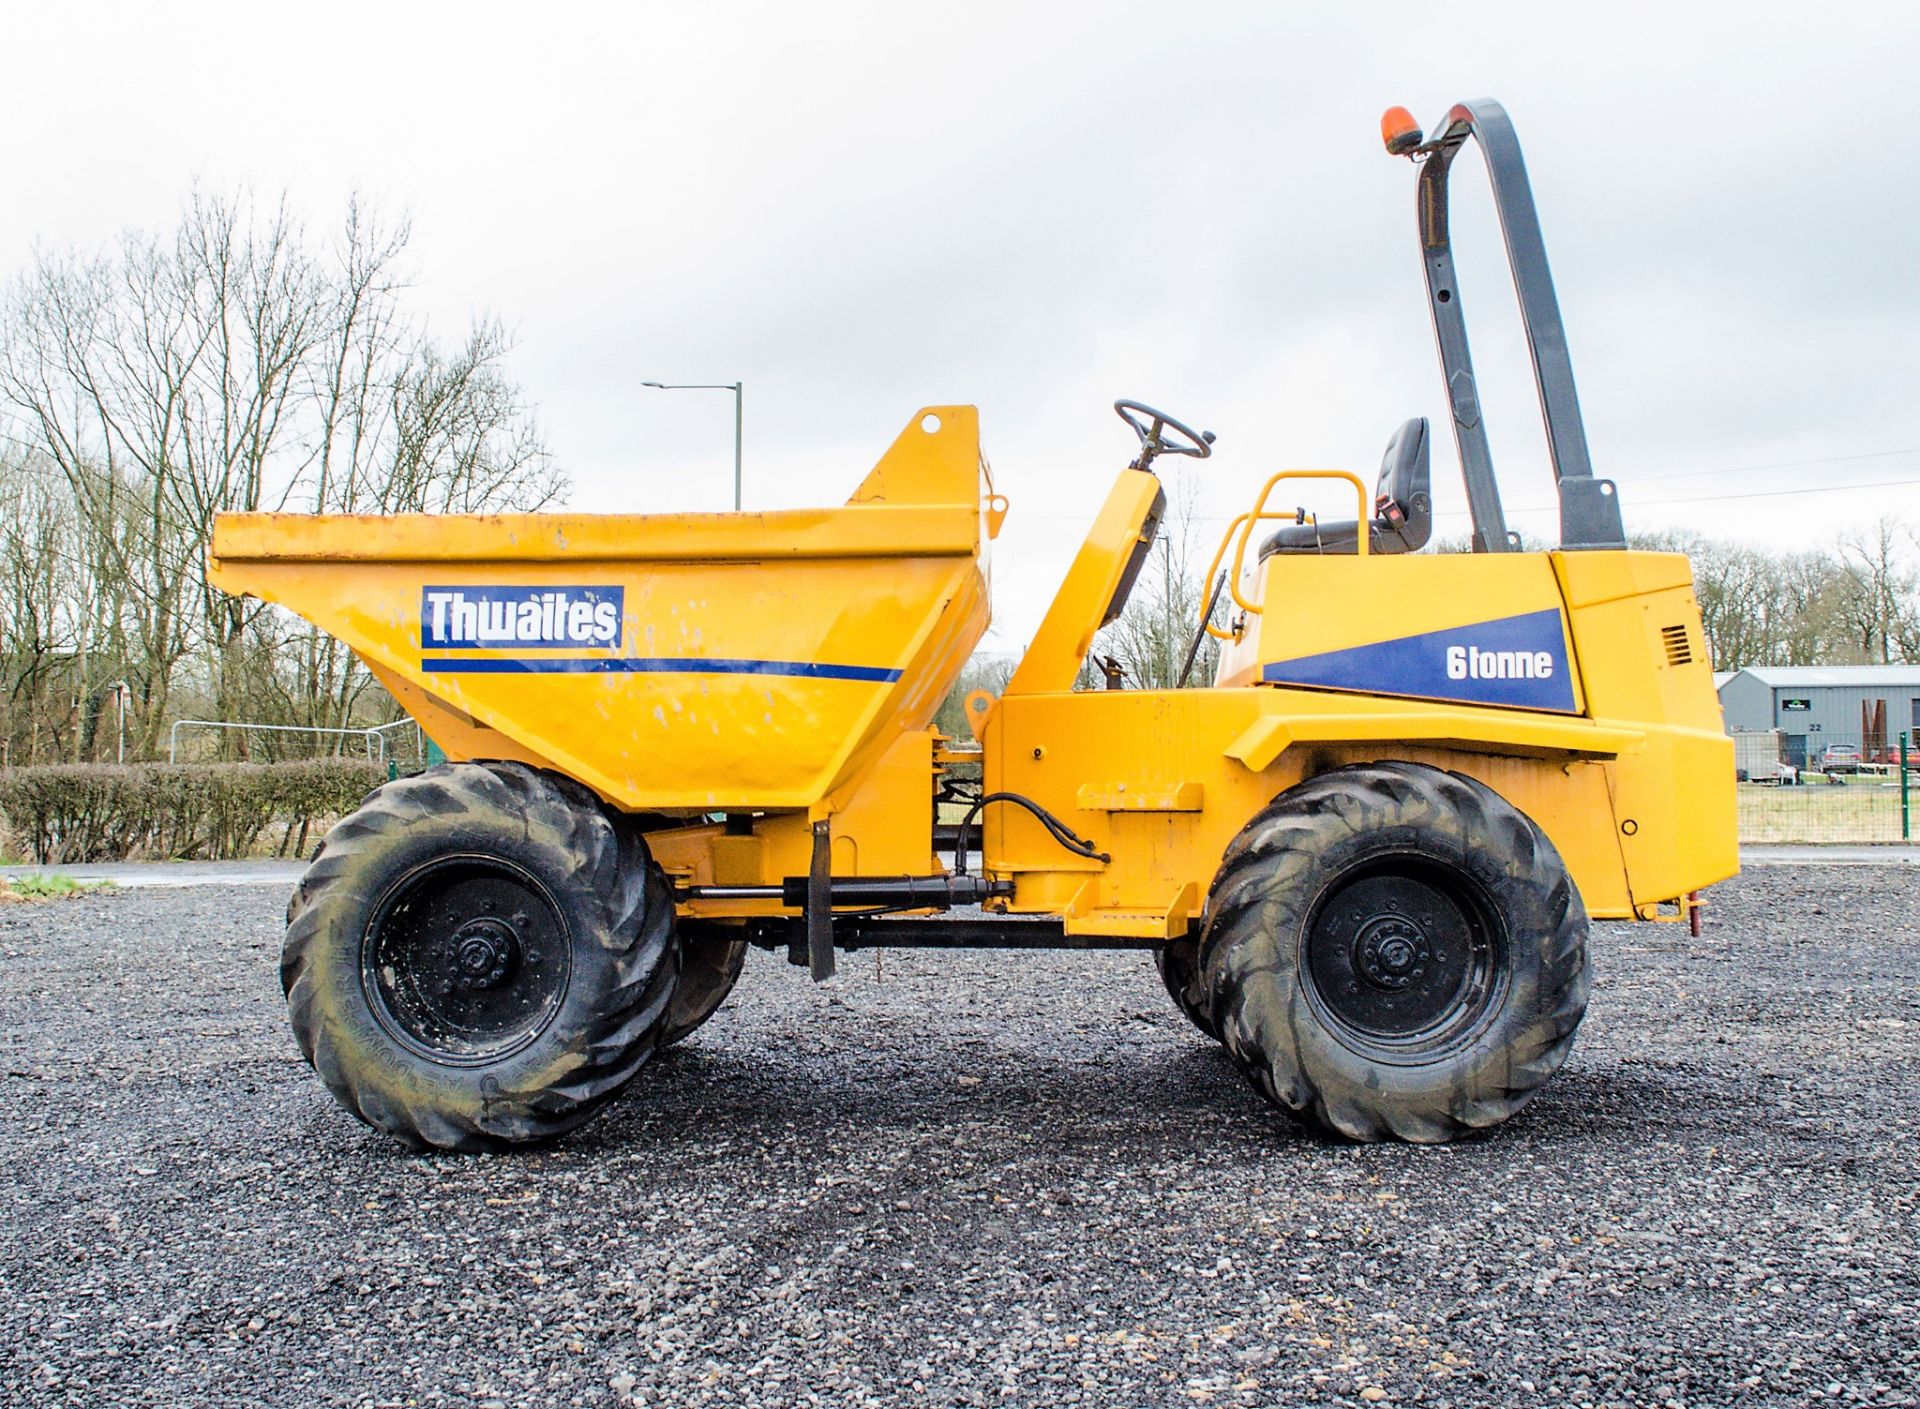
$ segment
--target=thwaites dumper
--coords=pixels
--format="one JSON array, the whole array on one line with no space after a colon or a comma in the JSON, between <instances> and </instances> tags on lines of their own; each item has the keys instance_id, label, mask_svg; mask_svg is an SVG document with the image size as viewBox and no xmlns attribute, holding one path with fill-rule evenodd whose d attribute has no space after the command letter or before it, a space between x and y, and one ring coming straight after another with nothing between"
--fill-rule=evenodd
<instances>
[{"instance_id":1,"label":"thwaites dumper","mask_svg":"<svg viewBox=\"0 0 1920 1409\"><path fill-rule=\"evenodd\" d=\"M1382 125L1389 149L1419 162L1420 250L1474 526L1472 554L1421 553L1431 528L1426 421L1400 428L1374 490L1344 471L1292 471L1269 478L1221 543L1226 608L1193 625L1223 641L1210 686L1075 691L1094 634L1120 612L1162 516L1159 455L1209 455L1210 439L1133 402L1119 408L1140 436L1006 690L965 701L977 747L940 736L930 724L989 620L984 551L1009 509L987 478L972 407L923 409L840 508L674 516L224 517L213 542L213 581L291 607L348 643L454 761L381 787L326 837L292 900L282 973L299 1044L339 1101L372 1125L416 1144L482 1150L548 1137L580 1124L721 1005L755 944L830 975L837 950L886 945L1150 949L1177 1005L1282 1109L1345 1138L1437 1141L1503 1121L1564 1062L1587 1003L1589 918L1687 917L1696 891L1736 872L1733 776L1685 558L1626 550L1615 486L1592 475L1557 305L1516 139L1497 104L1457 105L1429 139L1397 108ZM1530 344L1562 509L1558 549L1523 552L1505 527L1474 384L1448 236L1447 172L1470 137L1483 144ZM1328 523L1274 505L1290 478L1351 488L1356 517ZM949 866L936 851L936 803L968 801ZM955 775L977 761L985 782L972 792Z\"/></svg>"}]
</instances>

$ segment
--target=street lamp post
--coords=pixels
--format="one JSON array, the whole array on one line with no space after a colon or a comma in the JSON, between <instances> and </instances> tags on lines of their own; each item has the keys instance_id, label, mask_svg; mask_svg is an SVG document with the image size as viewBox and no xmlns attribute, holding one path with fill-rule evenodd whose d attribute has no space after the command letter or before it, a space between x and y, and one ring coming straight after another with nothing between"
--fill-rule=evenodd
<instances>
[{"instance_id":1,"label":"street lamp post","mask_svg":"<svg viewBox=\"0 0 1920 1409\"><path fill-rule=\"evenodd\" d=\"M742 442L743 420L743 382L721 384L667 384L654 381L645 381L641 385L648 388L665 390L686 389L714 389L731 391L735 395L734 440L734 510L739 511L742 507Z\"/></svg>"}]
</instances>

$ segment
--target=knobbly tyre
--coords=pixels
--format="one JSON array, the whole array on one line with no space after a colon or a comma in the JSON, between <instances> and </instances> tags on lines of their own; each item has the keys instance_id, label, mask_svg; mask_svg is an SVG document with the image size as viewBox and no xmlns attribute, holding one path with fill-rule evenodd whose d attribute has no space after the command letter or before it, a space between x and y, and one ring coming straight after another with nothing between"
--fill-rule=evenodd
<instances>
[{"instance_id":1,"label":"knobbly tyre","mask_svg":"<svg viewBox=\"0 0 1920 1409\"><path fill-rule=\"evenodd\" d=\"M554 1137L584 1122L722 1004L754 945L831 975L837 949L991 947L1151 950L1173 1000L1281 1110L1349 1140L1442 1141L1505 1121L1564 1063L1588 1001L1588 919L1684 917L1700 889L1736 872L1733 776L1685 557L1627 550L1615 486L1592 473L1556 300L1516 137L1497 103L1456 105L1429 138L1398 108L1382 122L1389 151L1417 161L1422 260L1473 526L1473 554L1432 554L1428 423L1412 419L1392 436L1377 487L1341 470L1273 474L1221 540L1204 630L1223 643L1213 681L1169 690L1073 690L1096 630L1119 614L1161 520L1160 456L1210 457L1212 439L1136 402L1116 406L1138 438L1005 692L965 701L977 747L941 736L929 725L990 619L983 555L1009 512L983 461L971 406L923 409L841 508L654 516L223 516L213 541L213 581L291 607L350 645L454 761L381 787L327 836L292 898L282 974L299 1046L340 1102L372 1126L419 1146L489 1151ZM1474 384L1448 233L1448 171L1469 138L1484 149L1531 350L1561 506L1561 545L1529 553L1507 532ZM1304 480L1352 490L1356 517L1328 523L1277 505L1276 488ZM936 799L963 794L954 769L984 767L948 864L935 852ZM940 912L975 903L986 917L956 922Z\"/></svg>"}]
</instances>

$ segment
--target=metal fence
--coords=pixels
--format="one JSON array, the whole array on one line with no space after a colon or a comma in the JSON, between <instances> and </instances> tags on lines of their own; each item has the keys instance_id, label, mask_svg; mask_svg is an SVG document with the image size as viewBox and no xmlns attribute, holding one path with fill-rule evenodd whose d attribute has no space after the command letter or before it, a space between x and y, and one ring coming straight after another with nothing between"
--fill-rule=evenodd
<instances>
[{"instance_id":1,"label":"metal fence","mask_svg":"<svg viewBox=\"0 0 1920 1409\"><path fill-rule=\"evenodd\" d=\"M1778 730L1734 734L1740 839L1745 844L1824 843L1899 843L1913 840L1914 793L1920 790L1920 759L1906 733L1873 736L1814 733L1798 735Z\"/></svg>"},{"instance_id":2,"label":"metal fence","mask_svg":"<svg viewBox=\"0 0 1920 1409\"><path fill-rule=\"evenodd\" d=\"M230 721L185 719L174 722L169 732L168 762L198 761L238 755L248 761L268 763L339 756L363 756L372 763L397 766L403 772L422 765L427 744L417 723L410 718L388 724L361 728L337 728Z\"/></svg>"}]
</instances>

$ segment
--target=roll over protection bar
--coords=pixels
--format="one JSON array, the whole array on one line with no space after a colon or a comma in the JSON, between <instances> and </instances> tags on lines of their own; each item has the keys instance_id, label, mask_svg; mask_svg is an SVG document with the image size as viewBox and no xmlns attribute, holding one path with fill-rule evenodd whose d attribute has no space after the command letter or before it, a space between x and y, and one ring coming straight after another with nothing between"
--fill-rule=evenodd
<instances>
[{"instance_id":1,"label":"roll over protection bar","mask_svg":"<svg viewBox=\"0 0 1920 1409\"><path fill-rule=\"evenodd\" d=\"M1424 140L1401 109L1390 110L1381 126L1388 151L1421 163L1417 199L1422 254L1431 312L1474 527L1473 547L1476 552L1510 551L1517 546L1506 527L1473 372L1464 315L1450 244L1448 182L1451 164L1471 136L1481 143L1520 308L1559 496L1561 547L1572 550L1626 547L1618 496L1613 482L1594 478L1564 329L1527 174L1514 126L1499 102L1483 99L1454 105L1433 135Z\"/></svg>"}]
</instances>

